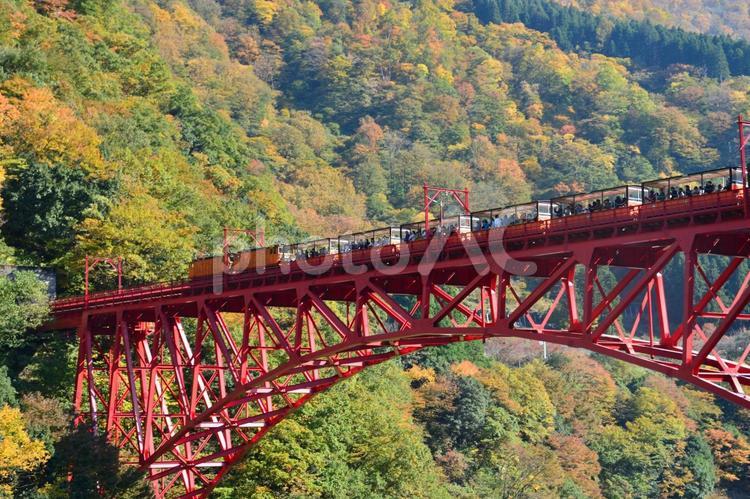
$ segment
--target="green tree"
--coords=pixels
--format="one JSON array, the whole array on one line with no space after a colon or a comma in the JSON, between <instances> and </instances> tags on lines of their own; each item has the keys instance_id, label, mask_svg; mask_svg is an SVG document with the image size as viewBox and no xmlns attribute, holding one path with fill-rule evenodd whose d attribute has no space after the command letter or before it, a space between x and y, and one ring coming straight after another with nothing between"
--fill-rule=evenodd
<instances>
[{"instance_id":1,"label":"green tree","mask_svg":"<svg viewBox=\"0 0 750 499\"><path fill-rule=\"evenodd\" d=\"M237 483L242 489L231 492L232 497L266 497L291 494L296 495L335 497L345 490L349 497L398 496L447 497L440 475L422 439L421 431L413 422L410 415L411 397L408 380L395 363L373 367L319 396L287 422L282 423L251 450L244 464L228 477L225 488L233 488Z\"/></svg>"},{"instance_id":2,"label":"green tree","mask_svg":"<svg viewBox=\"0 0 750 499\"><path fill-rule=\"evenodd\" d=\"M30 330L35 328L42 324L48 315L48 298L46 285L31 272L24 271L14 273L13 275L0 277L0 347L6 348L20 346L24 341L23 335Z\"/></svg>"},{"instance_id":3,"label":"green tree","mask_svg":"<svg viewBox=\"0 0 750 499\"><path fill-rule=\"evenodd\" d=\"M8 375L8 370L7 366L0 366L0 407L7 405L13 407L17 406L18 402L17 397L17 392L13 386L10 378Z\"/></svg>"},{"instance_id":4,"label":"green tree","mask_svg":"<svg viewBox=\"0 0 750 499\"><path fill-rule=\"evenodd\" d=\"M44 487L44 492L51 497L87 498L97 496L125 498L152 497L152 490L142 474L133 467L121 467L119 460L119 449L107 442L104 434L94 434L87 425L79 425L76 429L66 435L56 443L54 455L48 464L48 472L54 481Z\"/></svg>"},{"instance_id":5,"label":"green tree","mask_svg":"<svg viewBox=\"0 0 750 499\"><path fill-rule=\"evenodd\" d=\"M716 472L714 459L708 442L701 435L689 435L686 441L685 453L681 463L678 463L690 471L691 480L686 482L684 497L691 499L701 499L706 497L713 491L718 479Z\"/></svg>"},{"instance_id":6,"label":"green tree","mask_svg":"<svg viewBox=\"0 0 750 499\"><path fill-rule=\"evenodd\" d=\"M36 254L43 258L51 259L61 256L75 244L75 227L99 196L103 196L108 190L107 184L88 178L82 170L65 166L52 166L33 162L29 164L20 164L8 169L7 178L1 191L6 221L2 226L2 231L8 243Z\"/></svg>"},{"instance_id":7,"label":"green tree","mask_svg":"<svg viewBox=\"0 0 750 499\"><path fill-rule=\"evenodd\" d=\"M497 449L491 460L491 464L479 470L470 484L479 497L492 497L504 499L516 499L536 497L554 497L564 481L564 473L554 453L544 446L526 445L516 442L512 442Z\"/></svg>"}]
</instances>

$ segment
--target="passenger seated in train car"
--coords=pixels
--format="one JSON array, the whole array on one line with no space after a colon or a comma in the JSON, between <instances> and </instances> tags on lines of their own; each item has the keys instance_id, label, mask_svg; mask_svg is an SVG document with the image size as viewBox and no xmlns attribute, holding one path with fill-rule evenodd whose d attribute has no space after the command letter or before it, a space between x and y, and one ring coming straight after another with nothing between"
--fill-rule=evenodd
<instances>
[{"instance_id":1,"label":"passenger seated in train car","mask_svg":"<svg viewBox=\"0 0 750 499\"><path fill-rule=\"evenodd\" d=\"M615 207L617 208L624 207L626 204L626 200L619 195L615 197Z\"/></svg>"},{"instance_id":2,"label":"passenger seated in train car","mask_svg":"<svg viewBox=\"0 0 750 499\"><path fill-rule=\"evenodd\" d=\"M486 219L483 219L482 222L482 230L484 231L489 230L490 226L490 222Z\"/></svg>"},{"instance_id":3,"label":"passenger seated in train car","mask_svg":"<svg viewBox=\"0 0 750 499\"><path fill-rule=\"evenodd\" d=\"M708 180L705 185L704 188L705 193L709 194L714 192L715 188L716 188L712 181L713 180Z\"/></svg>"},{"instance_id":4,"label":"passenger seated in train car","mask_svg":"<svg viewBox=\"0 0 750 499\"><path fill-rule=\"evenodd\" d=\"M584 213L585 210L581 203L576 203L575 208L575 214L580 214Z\"/></svg>"},{"instance_id":5,"label":"passenger seated in train car","mask_svg":"<svg viewBox=\"0 0 750 499\"><path fill-rule=\"evenodd\" d=\"M498 214L495 214L494 218L493 219L492 226L493 228L497 228L501 227L501 220Z\"/></svg>"}]
</instances>

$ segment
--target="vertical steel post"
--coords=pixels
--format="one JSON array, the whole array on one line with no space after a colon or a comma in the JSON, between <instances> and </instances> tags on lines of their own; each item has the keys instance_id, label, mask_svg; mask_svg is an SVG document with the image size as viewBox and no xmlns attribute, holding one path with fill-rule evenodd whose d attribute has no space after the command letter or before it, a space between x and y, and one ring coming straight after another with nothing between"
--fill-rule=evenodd
<instances>
[{"instance_id":1,"label":"vertical steel post","mask_svg":"<svg viewBox=\"0 0 750 499\"><path fill-rule=\"evenodd\" d=\"M224 267L228 267L229 263L228 240L228 228L224 226L223 231L223 248L222 246L223 257Z\"/></svg>"},{"instance_id":2,"label":"vertical steel post","mask_svg":"<svg viewBox=\"0 0 750 499\"><path fill-rule=\"evenodd\" d=\"M684 257L683 298L683 324L682 347L682 360L684 368L689 369L693 359L693 341L696 317L694 300L695 278L695 265L697 256L693 245L691 241L689 247L683 248Z\"/></svg>"},{"instance_id":3,"label":"vertical steel post","mask_svg":"<svg viewBox=\"0 0 750 499\"><path fill-rule=\"evenodd\" d=\"M430 203L429 196L429 189L426 183L423 186L424 198L423 196L424 204L425 230L425 234L429 232L429 207Z\"/></svg>"},{"instance_id":4,"label":"vertical steel post","mask_svg":"<svg viewBox=\"0 0 750 499\"><path fill-rule=\"evenodd\" d=\"M88 305L89 297L89 257L87 254L85 257L85 274L84 281L85 279L84 288L84 301L86 306Z\"/></svg>"},{"instance_id":5,"label":"vertical steel post","mask_svg":"<svg viewBox=\"0 0 750 499\"><path fill-rule=\"evenodd\" d=\"M738 115L739 148L740 164L741 162L742 181L743 203L745 217L747 218L750 212L748 201L747 184L747 172L746 149L746 140L744 130L745 123L743 119L742 115Z\"/></svg>"}]
</instances>

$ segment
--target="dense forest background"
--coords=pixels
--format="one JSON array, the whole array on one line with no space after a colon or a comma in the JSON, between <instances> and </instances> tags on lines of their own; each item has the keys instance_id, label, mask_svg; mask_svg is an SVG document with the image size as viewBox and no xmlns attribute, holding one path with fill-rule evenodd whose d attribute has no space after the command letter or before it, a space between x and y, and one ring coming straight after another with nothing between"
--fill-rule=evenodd
<instances>
[{"instance_id":1,"label":"dense forest background","mask_svg":"<svg viewBox=\"0 0 750 499\"><path fill-rule=\"evenodd\" d=\"M265 227L270 241L334 234L418 218L422 182L471 189L473 207L490 207L737 163L735 115L750 114L750 54L748 8L735 2L582 0L569 2L496 0L0 0L0 264L56 268L60 293L80 293L83 255L123 255L127 285L184 277L190 260L218 249L222 226ZM216 494L220 497L746 497L750 492L750 413L655 374L605 359L556 348L543 360L538 344L507 341L447 346L374 368L323 395L266 437ZM33 497L143 496L139 478L118 467L116 453L102 441L70 428L70 403L75 355L74 337L32 331L47 317L46 288L31 272L0 280L0 494ZM98 274L100 289L112 277Z\"/></svg>"}]
</instances>

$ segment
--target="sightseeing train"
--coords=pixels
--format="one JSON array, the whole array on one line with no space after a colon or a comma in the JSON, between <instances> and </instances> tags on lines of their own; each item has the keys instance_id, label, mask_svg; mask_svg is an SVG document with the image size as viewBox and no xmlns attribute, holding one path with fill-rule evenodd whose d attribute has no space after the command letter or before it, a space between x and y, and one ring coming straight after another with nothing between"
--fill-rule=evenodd
<instances>
[{"instance_id":1,"label":"sightseeing train","mask_svg":"<svg viewBox=\"0 0 750 499\"><path fill-rule=\"evenodd\" d=\"M437 235L447 236L458 233L475 232L559 218L601 213L623 208L714 194L741 188L743 180L740 168L733 167L649 181L638 185L627 185L585 193L573 194L511 206L473 212L468 215L448 217L434 223L428 233L423 222L406 223L398 227L386 227L358 233L341 235L337 237L281 246L277 245L196 259L189 267L189 279L196 279L224 273L236 274L244 271L277 266L283 261L305 260L333 254L338 254L417 241Z\"/></svg>"}]
</instances>

